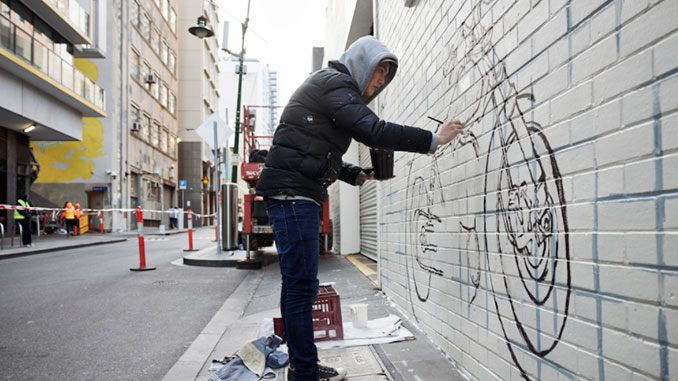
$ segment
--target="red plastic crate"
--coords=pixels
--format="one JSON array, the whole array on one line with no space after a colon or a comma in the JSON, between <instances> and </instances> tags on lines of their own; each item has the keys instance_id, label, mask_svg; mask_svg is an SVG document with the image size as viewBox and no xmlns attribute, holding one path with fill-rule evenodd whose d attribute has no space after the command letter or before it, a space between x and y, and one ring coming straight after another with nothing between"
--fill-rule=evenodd
<instances>
[{"instance_id":1,"label":"red plastic crate","mask_svg":"<svg viewBox=\"0 0 678 381\"><path fill-rule=\"evenodd\" d=\"M321 285L319 288L318 297L312 308L312 315L314 331L314 341L318 341L339 340L343 339L343 324L341 311L340 296L331 285ZM282 320L280 317L274 317L274 333L282 338L285 343Z\"/></svg>"}]
</instances>

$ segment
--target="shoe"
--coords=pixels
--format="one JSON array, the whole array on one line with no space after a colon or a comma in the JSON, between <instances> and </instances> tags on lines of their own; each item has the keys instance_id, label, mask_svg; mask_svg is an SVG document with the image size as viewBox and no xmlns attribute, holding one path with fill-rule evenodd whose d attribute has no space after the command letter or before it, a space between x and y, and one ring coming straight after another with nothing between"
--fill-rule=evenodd
<instances>
[{"instance_id":1,"label":"shoe","mask_svg":"<svg viewBox=\"0 0 678 381\"><path fill-rule=\"evenodd\" d=\"M346 370L342 368L333 368L325 366L319 364L319 381L339 381L344 380L347 374ZM287 376L287 381L296 381L296 377L292 369L288 367Z\"/></svg>"},{"instance_id":2,"label":"shoe","mask_svg":"<svg viewBox=\"0 0 678 381\"><path fill-rule=\"evenodd\" d=\"M347 370L343 368L333 368L325 366L319 364L319 381L337 381L344 380L347 374Z\"/></svg>"}]
</instances>

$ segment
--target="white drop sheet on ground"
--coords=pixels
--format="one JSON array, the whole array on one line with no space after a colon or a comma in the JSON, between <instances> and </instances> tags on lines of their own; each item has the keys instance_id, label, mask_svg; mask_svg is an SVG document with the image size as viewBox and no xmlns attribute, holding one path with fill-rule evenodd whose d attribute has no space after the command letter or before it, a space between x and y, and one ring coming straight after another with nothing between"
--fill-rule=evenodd
<instances>
[{"instance_id":1,"label":"white drop sheet on ground","mask_svg":"<svg viewBox=\"0 0 678 381\"><path fill-rule=\"evenodd\" d=\"M355 328L351 322L343 323L344 340L317 341L316 345L318 349L325 349L368 345L375 344L382 344L415 339L414 335L406 328L402 326L402 322L401 318L392 314L387 317L367 321L367 327L361 328ZM261 324L259 332L259 336L267 336L273 334L274 331L272 319L266 318Z\"/></svg>"}]
</instances>

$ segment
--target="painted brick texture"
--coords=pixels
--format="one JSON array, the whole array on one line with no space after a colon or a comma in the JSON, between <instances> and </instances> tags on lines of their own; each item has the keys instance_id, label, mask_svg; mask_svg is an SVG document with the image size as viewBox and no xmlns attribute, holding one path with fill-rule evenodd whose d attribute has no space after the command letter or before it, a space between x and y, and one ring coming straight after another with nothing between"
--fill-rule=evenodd
<instances>
[{"instance_id":1,"label":"painted brick texture","mask_svg":"<svg viewBox=\"0 0 678 381\"><path fill-rule=\"evenodd\" d=\"M385 292L413 318L445 353L475 379L612 379L678 379L678 132L678 0L419 0L410 8L398 1L377 0L377 35L400 59L398 75L380 97L377 110L383 119L435 130L437 125L426 117L461 119L466 125L466 133L431 156L396 153L395 179L381 183L380 232L382 286Z\"/></svg>"}]
</instances>

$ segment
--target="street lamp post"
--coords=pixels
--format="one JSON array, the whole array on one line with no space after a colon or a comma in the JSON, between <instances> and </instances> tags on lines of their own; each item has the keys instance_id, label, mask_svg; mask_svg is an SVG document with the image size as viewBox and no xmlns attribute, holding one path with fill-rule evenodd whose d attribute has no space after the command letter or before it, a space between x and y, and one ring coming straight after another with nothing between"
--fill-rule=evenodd
<instances>
[{"instance_id":1,"label":"street lamp post","mask_svg":"<svg viewBox=\"0 0 678 381\"><path fill-rule=\"evenodd\" d=\"M217 246L217 254L221 255L221 239L219 217L220 219L219 210L219 201L218 176L219 159L218 148L218 138L217 123L215 119L213 126L214 140L214 161L215 159L214 168L213 179L215 195L216 230ZM205 17L201 15L197 20L197 25L189 28L190 33L200 38L200 39L212 37L215 33L207 27ZM183 196L183 190L182 192L182 198Z\"/></svg>"},{"instance_id":2,"label":"street lamp post","mask_svg":"<svg viewBox=\"0 0 678 381\"><path fill-rule=\"evenodd\" d=\"M233 150L234 156L238 154L239 141L241 106L242 84L244 68L245 40L245 35L248 27L250 8L250 0L248 0L247 16L242 26L242 30L241 51L239 55L239 66L238 89L237 97L236 116L235 133L234 152ZM233 165L232 170L231 183L237 183L238 164L237 163Z\"/></svg>"}]
</instances>

